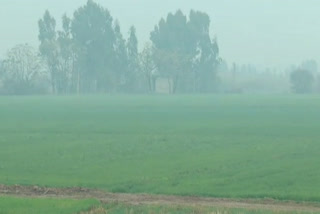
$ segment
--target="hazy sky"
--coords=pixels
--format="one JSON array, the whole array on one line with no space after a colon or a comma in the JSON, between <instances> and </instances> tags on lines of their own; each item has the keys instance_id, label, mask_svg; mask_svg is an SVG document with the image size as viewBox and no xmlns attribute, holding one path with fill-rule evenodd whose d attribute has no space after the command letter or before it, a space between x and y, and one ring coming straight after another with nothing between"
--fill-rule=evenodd
<instances>
[{"instance_id":1,"label":"hazy sky","mask_svg":"<svg viewBox=\"0 0 320 214\"><path fill-rule=\"evenodd\" d=\"M283 68L290 64L296 64L306 59L314 59L320 62L320 0L195 0L95 0L109 9L113 17L119 20L124 34L126 35L130 25L135 25L138 32L139 41L144 44L149 38L150 32L161 17L166 16L168 12L175 11L180 8L185 12L194 9L206 12L210 15L212 22L212 35L218 37L222 57L230 63L234 62L241 63L251 63L266 66L275 66ZM76 8L84 4L87 0L0 0L0 57L3 57L7 50L18 43L30 43L37 46L37 21L48 8L59 22L64 12L71 16Z\"/></svg>"}]
</instances>

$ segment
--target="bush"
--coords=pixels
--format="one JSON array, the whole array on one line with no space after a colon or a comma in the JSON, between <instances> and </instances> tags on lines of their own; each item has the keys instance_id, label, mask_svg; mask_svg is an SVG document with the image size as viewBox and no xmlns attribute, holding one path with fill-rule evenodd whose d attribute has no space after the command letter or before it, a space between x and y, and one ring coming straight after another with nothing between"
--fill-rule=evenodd
<instances>
[{"instance_id":1,"label":"bush","mask_svg":"<svg viewBox=\"0 0 320 214\"><path fill-rule=\"evenodd\" d=\"M315 79L313 73L307 70L301 69L297 69L299 70L292 71L290 76L292 87L293 92L301 94L310 93L313 91L313 85L315 81Z\"/></svg>"}]
</instances>

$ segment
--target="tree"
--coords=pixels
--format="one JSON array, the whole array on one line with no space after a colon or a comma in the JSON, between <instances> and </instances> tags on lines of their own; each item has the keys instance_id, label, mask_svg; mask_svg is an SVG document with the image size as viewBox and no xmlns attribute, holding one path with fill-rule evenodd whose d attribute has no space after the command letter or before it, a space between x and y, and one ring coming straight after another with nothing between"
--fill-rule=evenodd
<instances>
[{"instance_id":1,"label":"tree","mask_svg":"<svg viewBox=\"0 0 320 214\"><path fill-rule=\"evenodd\" d=\"M155 85L156 75L155 77L156 69L156 65L154 61L154 48L151 44L147 43L144 48L142 52L139 55L139 59L141 71L143 75L146 80L147 84L148 92L152 93L155 92Z\"/></svg>"},{"instance_id":2,"label":"tree","mask_svg":"<svg viewBox=\"0 0 320 214\"><path fill-rule=\"evenodd\" d=\"M116 21L114 29L115 36L116 40L115 41L115 60L113 66L113 73L112 78L109 84L114 84L113 91L118 91L120 90L125 91L129 84L130 80L128 68L128 56L126 44L126 40L124 39L122 34L121 31L120 25L118 21Z\"/></svg>"},{"instance_id":3,"label":"tree","mask_svg":"<svg viewBox=\"0 0 320 214\"><path fill-rule=\"evenodd\" d=\"M0 59L0 95L1 93L1 89L3 88L4 74L5 76L4 64L3 60Z\"/></svg>"},{"instance_id":4,"label":"tree","mask_svg":"<svg viewBox=\"0 0 320 214\"><path fill-rule=\"evenodd\" d=\"M3 80L4 87L7 94L29 94L39 92L39 88L37 84L40 78L43 73L43 64L37 53L34 48L27 44L18 45L10 50L2 64L2 68Z\"/></svg>"},{"instance_id":5,"label":"tree","mask_svg":"<svg viewBox=\"0 0 320 214\"><path fill-rule=\"evenodd\" d=\"M97 91L104 92L110 90L110 83L111 85L114 70L116 37L113 26L113 19L108 10L105 9L93 1L92 0L88 0L86 5L76 10L71 25L71 31L74 42L77 48L77 56L76 65L80 73L80 90L83 92L93 92Z\"/></svg>"},{"instance_id":6,"label":"tree","mask_svg":"<svg viewBox=\"0 0 320 214\"><path fill-rule=\"evenodd\" d=\"M75 47L71 33L71 19L65 14L62 18L62 31L59 31L58 34L57 43L59 48L58 63L58 74L59 74L57 86L58 90L63 93L79 92L79 86L78 88L79 79L79 75L78 70L75 69L75 65L76 55Z\"/></svg>"},{"instance_id":7,"label":"tree","mask_svg":"<svg viewBox=\"0 0 320 214\"><path fill-rule=\"evenodd\" d=\"M129 31L129 40L128 38L127 44L128 56L131 61L134 61L131 63L137 63L138 53L138 40L136 34L136 30L134 26L131 26L130 30Z\"/></svg>"},{"instance_id":8,"label":"tree","mask_svg":"<svg viewBox=\"0 0 320 214\"><path fill-rule=\"evenodd\" d=\"M169 13L166 19L161 19L159 23L151 33L151 39L156 49L155 60L160 74L168 78L168 81L172 83L172 93L175 93L178 87L182 91L186 92L190 91L199 92L204 92L209 91L211 85L213 85L216 77L215 73L219 60L218 56L219 50L216 40L211 38L209 33L210 19L208 15L204 13L192 11L190 12L189 19L179 10L175 14Z\"/></svg>"},{"instance_id":9,"label":"tree","mask_svg":"<svg viewBox=\"0 0 320 214\"><path fill-rule=\"evenodd\" d=\"M180 78L186 76L181 73L186 72L188 71L183 69L188 67L191 68L191 66L186 66L186 64L191 62L183 62L179 59L185 59L190 58L194 49L189 47L193 44L190 40L190 35L189 30L187 26L187 18L179 9L175 14L169 13L166 19L161 19L159 23L151 34L151 40L155 48L155 62L157 66L159 74L163 77L167 78L168 80L170 92L175 94Z\"/></svg>"},{"instance_id":10,"label":"tree","mask_svg":"<svg viewBox=\"0 0 320 214\"><path fill-rule=\"evenodd\" d=\"M292 86L292 90L296 93L303 94L307 93L311 93L313 89L313 84L315 80L313 74L313 73L308 70L300 69L298 69L291 72L290 77Z\"/></svg>"},{"instance_id":11,"label":"tree","mask_svg":"<svg viewBox=\"0 0 320 214\"><path fill-rule=\"evenodd\" d=\"M50 12L47 10L44 15L42 19L40 19L38 23L39 29L39 33L38 37L40 41L40 52L47 64L51 79L51 85L53 93L57 93L58 89L57 87L59 78L58 69L58 63L59 65L58 58L59 52L58 45L56 39L56 23L55 19L51 16Z\"/></svg>"},{"instance_id":12,"label":"tree","mask_svg":"<svg viewBox=\"0 0 320 214\"><path fill-rule=\"evenodd\" d=\"M216 39L211 39L209 34L210 24L210 17L205 13L200 12L196 11L190 11L190 19L188 23L189 26L192 30L193 39L196 44L196 55L193 59L193 70L195 74L195 91L204 93L207 92L211 92L216 89L217 77L217 69L220 62L219 55L219 48Z\"/></svg>"},{"instance_id":13,"label":"tree","mask_svg":"<svg viewBox=\"0 0 320 214\"><path fill-rule=\"evenodd\" d=\"M169 89L169 93L174 94L176 93L178 87L179 81L181 82L184 78L185 80L187 76L190 71L191 67L190 62L191 57L185 54L177 52L172 52L160 50L156 50L154 56L155 61L157 66L158 72L158 74L160 70L160 76L163 77L167 78L168 82Z\"/></svg>"},{"instance_id":14,"label":"tree","mask_svg":"<svg viewBox=\"0 0 320 214\"><path fill-rule=\"evenodd\" d=\"M127 86L126 90L130 92L131 91L138 87L138 76L139 64L138 59L139 61L138 46L138 40L136 34L136 30L134 26L132 26L129 31L129 37L127 43L128 64L127 82Z\"/></svg>"},{"instance_id":15,"label":"tree","mask_svg":"<svg viewBox=\"0 0 320 214\"><path fill-rule=\"evenodd\" d=\"M316 76L317 87L317 89L316 87L318 94L320 91L320 75L318 72Z\"/></svg>"}]
</instances>

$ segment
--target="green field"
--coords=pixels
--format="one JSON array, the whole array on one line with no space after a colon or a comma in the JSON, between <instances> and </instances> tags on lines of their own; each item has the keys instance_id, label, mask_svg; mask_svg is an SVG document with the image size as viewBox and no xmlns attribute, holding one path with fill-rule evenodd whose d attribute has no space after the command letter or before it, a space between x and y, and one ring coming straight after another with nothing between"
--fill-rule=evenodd
<instances>
[{"instance_id":1,"label":"green field","mask_svg":"<svg viewBox=\"0 0 320 214\"><path fill-rule=\"evenodd\" d=\"M15 184L63 187L76 186L102 189L115 192L147 193L246 198L258 198L271 197L277 199L308 200L320 201L320 98L316 96L260 96L109 96L67 97L0 97L0 183L11 185Z\"/></svg>"},{"instance_id":2,"label":"green field","mask_svg":"<svg viewBox=\"0 0 320 214\"><path fill-rule=\"evenodd\" d=\"M99 206L99 202L95 200L80 200L58 199L30 199L22 198L4 197L0 197L0 214L73 214L78 213L82 211L88 210L95 206Z\"/></svg>"}]
</instances>

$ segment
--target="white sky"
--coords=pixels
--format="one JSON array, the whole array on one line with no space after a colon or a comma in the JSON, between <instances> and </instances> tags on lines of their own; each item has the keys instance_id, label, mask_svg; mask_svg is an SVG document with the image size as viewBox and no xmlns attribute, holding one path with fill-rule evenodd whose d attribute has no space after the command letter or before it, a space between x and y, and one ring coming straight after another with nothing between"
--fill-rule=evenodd
<instances>
[{"instance_id":1,"label":"white sky","mask_svg":"<svg viewBox=\"0 0 320 214\"><path fill-rule=\"evenodd\" d=\"M161 17L166 16L168 12L173 12L180 8L185 12L194 9L206 12L210 15L212 22L212 36L217 35L222 57L230 63L235 62L243 64L251 63L258 65L284 68L291 64L297 64L306 59L314 59L320 62L320 0L195 0L95 0L110 10L113 17L119 20L125 36L131 24L136 26L140 43L146 42L149 38L149 34ZM19 43L28 43L37 46L37 21L48 8L58 21L65 11L70 17L76 8L86 3L86 0L0 0L0 57L3 57L8 49Z\"/></svg>"}]
</instances>

